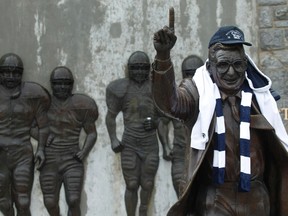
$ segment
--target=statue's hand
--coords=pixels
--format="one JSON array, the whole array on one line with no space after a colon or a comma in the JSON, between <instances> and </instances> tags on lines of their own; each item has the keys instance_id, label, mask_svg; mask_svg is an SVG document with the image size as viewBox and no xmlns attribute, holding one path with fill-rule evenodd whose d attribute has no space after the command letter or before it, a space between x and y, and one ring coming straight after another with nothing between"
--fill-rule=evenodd
<instances>
[{"instance_id":1,"label":"statue's hand","mask_svg":"<svg viewBox=\"0 0 288 216\"><path fill-rule=\"evenodd\" d=\"M35 161L33 162L37 163L39 160L39 165L37 167L38 171L39 170L43 167L45 159L44 150L41 149L37 150L37 151L35 155Z\"/></svg>"},{"instance_id":2,"label":"statue's hand","mask_svg":"<svg viewBox=\"0 0 288 216\"><path fill-rule=\"evenodd\" d=\"M153 41L154 47L157 53L157 57L160 58L162 57L165 58L170 55L170 51L174 46L176 42L177 38L174 33L174 29L170 27L166 26L164 26L164 27L155 33L154 34Z\"/></svg>"},{"instance_id":3,"label":"statue's hand","mask_svg":"<svg viewBox=\"0 0 288 216\"><path fill-rule=\"evenodd\" d=\"M111 144L112 150L116 153L118 153L122 151L124 147L121 142L117 139L113 140Z\"/></svg>"},{"instance_id":4,"label":"statue's hand","mask_svg":"<svg viewBox=\"0 0 288 216\"><path fill-rule=\"evenodd\" d=\"M170 149L165 149L164 147L163 152L163 159L165 159L167 161L171 161L173 157L173 151Z\"/></svg>"},{"instance_id":5,"label":"statue's hand","mask_svg":"<svg viewBox=\"0 0 288 216\"><path fill-rule=\"evenodd\" d=\"M74 156L74 157L77 161L82 162L86 156L85 152L82 150L78 151Z\"/></svg>"},{"instance_id":6,"label":"statue's hand","mask_svg":"<svg viewBox=\"0 0 288 216\"><path fill-rule=\"evenodd\" d=\"M48 138L47 139L46 146L52 145L51 144L53 141L55 137L55 135L53 134L49 134Z\"/></svg>"},{"instance_id":7,"label":"statue's hand","mask_svg":"<svg viewBox=\"0 0 288 216\"><path fill-rule=\"evenodd\" d=\"M156 124L154 120L155 119L150 118L152 117L149 117L145 118L145 119L143 123L144 129L147 131L152 130L156 128Z\"/></svg>"}]
</instances>

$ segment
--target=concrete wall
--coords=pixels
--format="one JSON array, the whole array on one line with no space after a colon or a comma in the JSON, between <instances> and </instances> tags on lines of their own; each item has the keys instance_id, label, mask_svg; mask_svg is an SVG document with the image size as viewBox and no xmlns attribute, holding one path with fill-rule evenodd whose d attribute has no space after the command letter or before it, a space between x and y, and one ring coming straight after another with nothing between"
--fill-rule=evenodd
<instances>
[{"instance_id":1,"label":"concrete wall","mask_svg":"<svg viewBox=\"0 0 288 216\"><path fill-rule=\"evenodd\" d=\"M207 55L207 45L210 38L220 25L237 25L245 31L246 39L255 45L247 50L254 60L258 63L258 33L257 4L256 0L176 0L172 1L162 0L87 0L83 1L77 0L0 0L0 55L9 52L15 52L21 56L25 64L24 79L38 82L50 91L49 78L51 70L58 65L67 65L73 72L76 80L74 91L84 93L93 97L99 106L100 116L97 122L98 138L97 142L86 162L85 186L84 186L81 206L83 215L92 216L125 216L124 193L125 188L120 165L120 157L112 152L104 120L106 115L105 88L110 81L123 77L127 60L131 53L137 50L143 50L153 59L155 54L152 41L153 33L168 23L168 10L172 5L175 9L175 28L178 38L177 43L171 55L177 71L177 79L180 80L180 68L182 60L188 55L197 54L205 60ZM161 160L159 170L155 182L155 189L150 207L150 216L162 216L177 199L172 185L170 171L172 165L162 159L162 151L160 151ZM39 173L35 170L35 177L31 207L33 215L42 216L48 215L43 205L42 195L39 185L38 177ZM62 192L60 201L62 215L67 215L65 200ZM123 129L120 125L118 131L120 136ZM122 120L119 116L118 122L122 126Z\"/></svg>"}]
</instances>

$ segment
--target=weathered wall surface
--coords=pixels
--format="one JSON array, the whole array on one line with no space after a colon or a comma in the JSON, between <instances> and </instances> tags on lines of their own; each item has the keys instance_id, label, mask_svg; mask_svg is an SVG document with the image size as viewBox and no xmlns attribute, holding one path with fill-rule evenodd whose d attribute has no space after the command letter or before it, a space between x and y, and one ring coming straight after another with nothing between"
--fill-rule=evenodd
<instances>
[{"instance_id":1,"label":"weathered wall surface","mask_svg":"<svg viewBox=\"0 0 288 216\"><path fill-rule=\"evenodd\" d=\"M272 79L273 83L273 88L276 89L282 98L278 103L286 128L287 128L288 124L288 100L287 96L288 90L287 86L288 76L288 8L288 0L258 0L258 5L259 33L259 54L260 60L259 64L263 71Z\"/></svg>"},{"instance_id":2,"label":"weathered wall surface","mask_svg":"<svg viewBox=\"0 0 288 216\"><path fill-rule=\"evenodd\" d=\"M0 0L0 55L9 52L15 52L21 56L25 64L24 79L37 82L46 87L50 92L49 79L50 73L55 66L65 65L73 71L76 80L74 91L84 93L94 98L99 107L100 116L97 122L98 139L94 148L86 161L85 185L83 191L81 208L83 215L92 216L125 216L124 193L125 188L120 165L120 156L113 153L110 147L109 139L105 124L106 107L105 98L105 88L110 81L123 77L127 60L131 53L137 50L144 50L152 59L155 53L153 49L152 37L154 32L168 24L168 10L172 5L175 9L175 28L178 38L177 43L171 54L177 71L179 71L176 78L180 79L180 71L181 62L187 55L196 54L205 59L207 55L207 45L211 36L220 25L237 25L245 31L246 39L255 45L247 50L254 60L258 63L258 17L257 8L261 8L259 14L271 14L273 20L268 20L263 24L272 26L261 26L260 34L267 32L273 36L279 32L270 33L269 28L274 28L277 23L281 33L285 35L283 40L287 42L287 26L283 20L283 16L279 16L283 5L287 7L287 0L277 0L280 6L270 4L269 1L243 0L169 0L144 0L140 1L130 0L88 0L84 1L76 0ZM170 172L171 164L163 160L160 150L161 159L158 173L155 182L155 189L150 207L150 216L162 216L177 199L172 185ZM42 216L48 215L43 205L42 195L39 185L39 175L36 170L31 207L33 215ZM274 45L268 49L262 48L261 57L266 53L269 61L270 53L273 58L286 59L287 55L280 54L286 50L277 49L285 43L281 40L275 51L271 51ZM60 202L62 215L67 215L65 200L62 193ZM279 85L284 92L285 85L284 80ZM285 67L281 73L285 80ZM124 127L120 126L119 131L119 137ZM122 126L122 120L119 116L118 123ZM284 17L287 25L287 12ZM265 66L263 59L260 64ZM267 67L273 65L268 62ZM279 11L274 15L274 11ZM277 75L274 80L278 79Z\"/></svg>"}]
</instances>

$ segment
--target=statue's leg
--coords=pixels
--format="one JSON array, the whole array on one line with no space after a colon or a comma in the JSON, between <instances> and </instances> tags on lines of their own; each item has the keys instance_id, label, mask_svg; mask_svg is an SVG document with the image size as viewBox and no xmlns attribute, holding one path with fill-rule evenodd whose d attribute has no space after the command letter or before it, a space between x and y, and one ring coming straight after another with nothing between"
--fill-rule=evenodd
<instances>
[{"instance_id":1,"label":"statue's leg","mask_svg":"<svg viewBox=\"0 0 288 216\"><path fill-rule=\"evenodd\" d=\"M15 165L12 176L13 180L12 187L12 192L13 200L14 200L17 211L17 215L20 216L29 216L31 215L30 208L31 198L31 194L34 177L34 170L33 153L32 146L23 146L23 148L22 149L18 149L17 152L14 148L14 152L10 152L10 154L14 154L13 156L14 160L13 162ZM22 153L25 152L25 154Z\"/></svg>"},{"instance_id":2,"label":"statue's leg","mask_svg":"<svg viewBox=\"0 0 288 216\"><path fill-rule=\"evenodd\" d=\"M171 172L173 185L175 191L177 195L178 198L183 190L184 184L183 176L185 163L184 158L185 160L185 156L184 152L185 148L182 148L175 146L173 150L173 156L171 168Z\"/></svg>"},{"instance_id":3,"label":"statue's leg","mask_svg":"<svg viewBox=\"0 0 288 216\"><path fill-rule=\"evenodd\" d=\"M14 211L12 203L11 194L11 174L6 165L6 163L2 163L1 161L0 166L0 211L6 216L14 216ZM5 157L1 156L5 153L1 152L3 153L0 153L0 157L3 159Z\"/></svg>"},{"instance_id":4,"label":"statue's leg","mask_svg":"<svg viewBox=\"0 0 288 216\"><path fill-rule=\"evenodd\" d=\"M45 165L41 170L40 177L40 183L44 199L44 204L50 216L60 216L59 201L59 196L62 183L62 176L59 175L58 168L59 166L56 164L50 164L49 162L49 165Z\"/></svg>"},{"instance_id":5,"label":"statue's leg","mask_svg":"<svg viewBox=\"0 0 288 216\"><path fill-rule=\"evenodd\" d=\"M141 171L141 190L140 195L141 201L139 209L139 216L145 216L147 215L148 207L153 189L154 187L154 182L155 176L157 172L159 164L159 155L157 138L155 137L156 138L152 140L150 139L145 141L145 142L149 142L152 148L149 149L152 150L148 153L146 155L142 160ZM154 147L157 146L157 148Z\"/></svg>"},{"instance_id":6,"label":"statue's leg","mask_svg":"<svg viewBox=\"0 0 288 216\"><path fill-rule=\"evenodd\" d=\"M126 208L127 216L135 216L136 214L136 210L138 199L138 189L140 185L140 161L138 157L135 152L129 149L126 148L125 147L121 153L121 159L122 171L126 185L125 196L125 204Z\"/></svg>"},{"instance_id":7,"label":"statue's leg","mask_svg":"<svg viewBox=\"0 0 288 216\"><path fill-rule=\"evenodd\" d=\"M73 161L65 168L64 181L64 185L65 191L66 201L68 205L68 216L80 216L81 214L80 204L81 200L81 193L83 185L84 168L82 162L79 162L73 159L74 163Z\"/></svg>"}]
</instances>

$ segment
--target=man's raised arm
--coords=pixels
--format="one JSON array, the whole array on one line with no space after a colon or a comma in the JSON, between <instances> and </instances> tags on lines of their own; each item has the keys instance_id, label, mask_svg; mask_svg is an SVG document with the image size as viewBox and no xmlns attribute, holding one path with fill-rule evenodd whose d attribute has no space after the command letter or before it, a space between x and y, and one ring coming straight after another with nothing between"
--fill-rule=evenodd
<instances>
[{"instance_id":1,"label":"man's raised arm","mask_svg":"<svg viewBox=\"0 0 288 216\"><path fill-rule=\"evenodd\" d=\"M161 29L154 33L153 41L156 52L155 58L152 67L153 68L152 75L152 90L154 101L159 110L166 114L165 115L173 118L174 117L190 122L198 113L198 94L197 89L193 83L192 79L182 82L179 87L176 86L174 70L170 54L171 50L174 46L176 42L177 38L175 34L174 23L174 9L170 7L169 14L169 26L165 26Z\"/></svg>"},{"instance_id":2,"label":"man's raised arm","mask_svg":"<svg viewBox=\"0 0 288 216\"><path fill-rule=\"evenodd\" d=\"M173 67L171 60L170 53L171 50L174 46L177 39L174 33L174 9L170 7L169 16L169 27L165 26L161 29L154 33L153 42L156 53L155 58L153 64L153 72L152 76L153 88L153 94L155 102L159 109L166 113L171 113L170 108L173 102L173 89L175 86L175 79Z\"/></svg>"}]
</instances>

